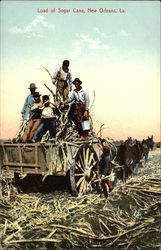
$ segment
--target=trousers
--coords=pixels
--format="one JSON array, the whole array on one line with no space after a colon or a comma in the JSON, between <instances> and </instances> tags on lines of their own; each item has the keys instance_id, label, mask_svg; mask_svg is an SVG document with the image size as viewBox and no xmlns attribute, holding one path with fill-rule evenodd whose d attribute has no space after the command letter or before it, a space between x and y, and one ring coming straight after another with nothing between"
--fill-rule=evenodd
<instances>
[{"instance_id":1,"label":"trousers","mask_svg":"<svg viewBox=\"0 0 161 250\"><path fill-rule=\"evenodd\" d=\"M30 119L27 126L25 131L22 137L23 141L26 142L31 142L34 135L39 125L40 125L41 119Z\"/></svg>"},{"instance_id":2,"label":"trousers","mask_svg":"<svg viewBox=\"0 0 161 250\"><path fill-rule=\"evenodd\" d=\"M63 99L64 101L68 99L69 92L69 88L67 82L65 81L58 81L57 83L56 90L56 94L58 94L59 93L62 98L63 96Z\"/></svg>"}]
</instances>

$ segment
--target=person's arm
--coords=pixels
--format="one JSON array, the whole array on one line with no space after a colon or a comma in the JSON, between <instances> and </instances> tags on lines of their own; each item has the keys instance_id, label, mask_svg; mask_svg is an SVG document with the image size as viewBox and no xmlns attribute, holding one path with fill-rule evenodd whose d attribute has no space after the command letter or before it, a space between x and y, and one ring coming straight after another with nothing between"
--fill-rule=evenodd
<instances>
[{"instance_id":1,"label":"person's arm","mask_svg":"<svg viewBox=\"0 0 161 250\"><path fill-rule=\"evenodd\" d=\"M58 69L56 69L54 74L53 77L53 84L55 84L57 80L58 74Z\"/></svg>"},{"instance_id":2,"label":"person's arm","mask_svg":"<svg viewBox=\"0 0 161 250\"><path fill-rule=\"evenodd\" d=\"M25 115L26 109L28 105L28 96L25 100L25 102L21 111L22 117Z\"/></svg>"},{"instance_id":3,"label":"person's arm","mask_svg":"<svg viewBox=\"0 0 161 250\"><path fill-rule=\"evenodd\" d=\"M69 73L69 86L71 92L72 90L72 76L70 71Z\"/></svg>"},{"instance_id":4,"label":"person's arm","mask_svg":"<svg viewBox=\"0 0 161 250\"><path fill-rule=\"evenodd\" d=\"M73 102L75 98L74 92L74 90L68 100L65 101L66 104Z\"/></svg>"},{"instance_id":5,"label":"person's arm","mask_svg":"<svg viewBox=\"0 0 161 250\"><path fill-rule=\"evenodd\" d=\"M38 109L42 109L43 107L43 106L42 102L38 103L35 103L31 105L31 109L30 110L32 111Z\"/></svg>"},{"instance_id":6,"label":"person's arm","mask_svg":"<svg viewBox=\"0 0 161 250\"><path fill-rule=\"evenodd\" d=\"M89 99L89 95L87 91L84 91L85 103L85 109L84 116L88 118L89 116L89 106L90 100Z\"/></svg>"},{"instance_id":7,"label":"person's arm","mask_svg":"<svg viewBox=\"0 0 161 250\"><path fill-rule=\"evenodd\" d=\"M49 101L50 104L55 108L57 108L57 103L55 102L53 103Z\"/></svg>"},{"instance_id":8,"label":"person's arm","mask_svg":"<svg viewBox=\"0 0 161 250\"><path fill-rule=\"evenodd\" d=\"M87 91L84 91L85 100L86 110L87 111L89 111L89 103L90 105L89 95Z\"/></svg>"}]
</instances>

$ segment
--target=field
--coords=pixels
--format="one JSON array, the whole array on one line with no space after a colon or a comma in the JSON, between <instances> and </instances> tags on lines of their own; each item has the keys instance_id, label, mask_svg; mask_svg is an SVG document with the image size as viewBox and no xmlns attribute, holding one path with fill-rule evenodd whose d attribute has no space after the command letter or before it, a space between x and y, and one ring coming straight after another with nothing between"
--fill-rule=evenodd
<instances>
[{"instance_id":1,"label":"field","mask_svg":"<svg viewBox=\"0 0 161 250\"><path fill-rule=\"evenodd\" d=\"M12 185L12 175L2 172L1 181L2 187L0 201L0 235L1 243L0 248L13 250L17 249L21 250L34 249L101 249L150 249L161 249L161 167L160 148L156 148L150 152L148 163L139 168L138 176L133 176L125 183L118 181L115 187L106 200L102 194L94 193L85 195L81 197L73 197L70 193L67 180L59 178L56 182L61 182L60 190L56 190L54 184L52 190L48 190L46 182L46 187L39 192L39 181L32 178L24 183L24 187L29 186L25 193L18 193L17 189ZM32 182L36 182L37 190L32 189ZM49 179L50 185L54 179Z\"/></svg>"}]
</instances>

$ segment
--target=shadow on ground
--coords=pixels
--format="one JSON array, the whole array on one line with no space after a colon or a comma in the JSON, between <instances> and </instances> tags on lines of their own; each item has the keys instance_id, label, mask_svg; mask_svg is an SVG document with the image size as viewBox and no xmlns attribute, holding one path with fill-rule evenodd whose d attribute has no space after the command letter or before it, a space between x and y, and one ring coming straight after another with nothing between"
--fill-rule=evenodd
<instances>
[{"instance_id":1,"label":"shadow on ground","mask_svg":"<svg viewBox=\"0 0 161 250\"><path fill-rule=\"evenodd\" d=\"M22 179L15 183L14 184L18 189L20 192L27 193L31 193L42 192L46 193L53 192L59 190L68 190L70 193L71 188L70 185L70 181L69 176L47 176L43 182L43 176L41 175L29 174L31 175L28 175Z\"/></svg>"}]
</instances>

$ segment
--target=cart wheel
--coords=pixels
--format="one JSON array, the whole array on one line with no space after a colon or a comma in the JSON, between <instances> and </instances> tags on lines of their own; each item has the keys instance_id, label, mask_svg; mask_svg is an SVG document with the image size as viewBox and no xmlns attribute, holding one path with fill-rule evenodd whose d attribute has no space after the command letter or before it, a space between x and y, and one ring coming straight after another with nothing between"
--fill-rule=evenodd
<instances>
[{"instance_id":1,"label":"cart wheel","mask_svg":"<svg viewBox=\"0 0 161 250\"><path fill-rule=\"evenodd\" d=\"M73 195L79 195L84 194L97 188L98 184L97 180L95 183L95 181L98 177L98 159L97 155L92 146L91 146L87 144L83 144L78 150L73 157L73 159L72 163L70 167L70 178L71 188Z\"/></svg>"}]
</instances>

